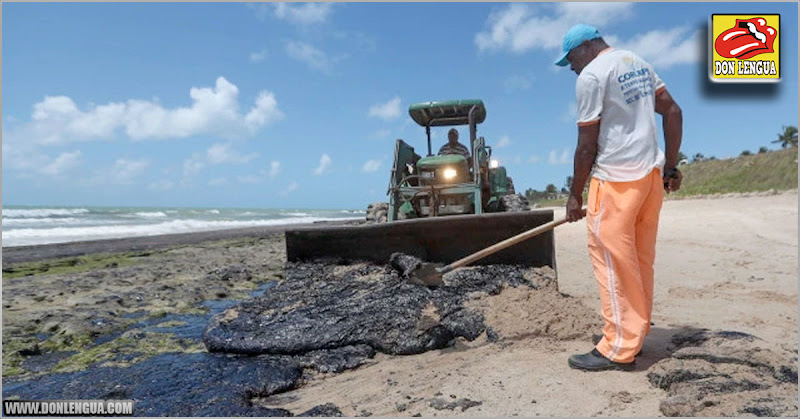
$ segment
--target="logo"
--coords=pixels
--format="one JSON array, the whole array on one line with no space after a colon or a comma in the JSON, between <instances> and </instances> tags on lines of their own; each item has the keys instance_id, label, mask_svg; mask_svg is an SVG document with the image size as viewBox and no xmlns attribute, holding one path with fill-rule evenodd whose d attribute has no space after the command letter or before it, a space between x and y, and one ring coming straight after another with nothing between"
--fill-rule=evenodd
<instances>
[{"instance_id":1,"label":"logo","mask_svg":"<svg viewBox=\"0 0 800 419\"><path fill-rule=\"evenodd\" d=\"M780 59L779 42L780 14L742 15L713 14L711 18L710 37L710 57L709 78L714 82L778 82L780 78Z\"/></svg>"}]
</instances>

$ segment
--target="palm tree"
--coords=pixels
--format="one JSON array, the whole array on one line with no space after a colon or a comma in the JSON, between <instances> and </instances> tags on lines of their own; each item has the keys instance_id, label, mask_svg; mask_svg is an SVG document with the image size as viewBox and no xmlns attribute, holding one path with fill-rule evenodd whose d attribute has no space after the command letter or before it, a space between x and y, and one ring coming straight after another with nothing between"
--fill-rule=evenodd
<instances>
[{"instance_id":1,"label":"palm tree","mask_svg":"<svg viewBox=\"0 0 800 419\"><path fill-rule=\"evenodd\" d=\"M783 132L777 134L779 138L771 143L780 143L781 148L798 147L798 131L797 127L793 126L783 126Z\"/></svg>"}]
</instances>

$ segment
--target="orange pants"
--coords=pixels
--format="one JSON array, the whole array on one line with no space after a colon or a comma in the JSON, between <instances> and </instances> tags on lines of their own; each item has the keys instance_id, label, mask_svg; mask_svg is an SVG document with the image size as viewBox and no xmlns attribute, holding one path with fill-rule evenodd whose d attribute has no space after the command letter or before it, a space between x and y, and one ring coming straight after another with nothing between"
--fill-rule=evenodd
<instances>
[{"instance_id":1,"label":"orange pants","mask_svg":"<svg viewBox=\"0 0 800 419\"><path fill-rule=\"evenodd\" d=\"M632 362L636 353L641 349L645 336L649 334L653 300L654 261L658 221L664 193L662 177L658 168L643 178L629 182L613 182L592 178L587 203L587 219L589 251L602 302L602 312L605 322L603 337L595 348L611 361L623 363Z\"/></svg>"}]
</instances>

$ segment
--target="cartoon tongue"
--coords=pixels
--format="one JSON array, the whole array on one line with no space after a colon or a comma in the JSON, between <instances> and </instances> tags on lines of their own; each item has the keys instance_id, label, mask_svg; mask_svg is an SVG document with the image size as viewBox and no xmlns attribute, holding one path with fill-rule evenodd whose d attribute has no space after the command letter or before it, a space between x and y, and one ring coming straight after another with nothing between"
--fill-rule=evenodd
<instances>
[{"instance_id":1,"label":"cartoon tongue","mask_svg":"<svg viewBox=\"0 0 800 419\"><path fill-rule=\"evenodd\" d=\"M774 52L773 47L773 43L776 37L777 33L774 28L767 26L764 18L757 17L750 19L737 19L734 27L727 30L722 33L716 38L714 46L718 54L724 57L729 58L747 59L760 54Z\"/></svg>"}]
</instances>

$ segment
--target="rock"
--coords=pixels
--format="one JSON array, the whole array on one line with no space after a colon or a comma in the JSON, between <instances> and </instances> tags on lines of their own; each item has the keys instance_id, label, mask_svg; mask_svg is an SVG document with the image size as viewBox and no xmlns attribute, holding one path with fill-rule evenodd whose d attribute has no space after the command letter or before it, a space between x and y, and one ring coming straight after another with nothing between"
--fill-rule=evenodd
<instances>
[{"instance_id":1,"label":"rock","mask_svg":"<svg viewBox=\"0 0 800 419\"><path fill-rule=\"evenodd\" d=\"M650 368L648 375L651 384L667 391L667 397L660 403L660 410L666 416L741 416L745 415L770 416L798 416L797 397L797 357L795 353L773 347L761 339L745 333L728 331L710 331L706 329L691 329L676 334L672 341L676 349L669 358L659 361Z\"/></svg>"},{"instance_id":2,"label":"rock","mask_svg":"<svg viewBox=\"0 0 800 419\"><path fill-rule=\"evenodd\" d=\"M437 410L453 410L460 407L462 412L472 407L477 406L483 403L479 401L474 401L469 399L463 398L456 401L452 402L439 398L433 398L428 401L429 406Z\"/></svg>"},{"instance_id":3,"label":"rock","mask_svg":"<svg viewBox=\"0 0 800 419\"><path fill-rule=\"evenodd\" d=\"M332 403L327 403L325 404L316 406L304 412L296 415L302 417L342 417L343 415L339 408Z\"/></svg>"},{"instance_id":4,"label":"rock","mask_svg":"<svg viewBox=\"0 0 800 419\"><path fill-rule=\"evenodd\" d=\"M206 277L207 280L216 281L230 281L234 282L245 281L249 281L252 279L252 275L247 267L243 265L233 265L211 271Z\"/></svg>"},{"instance_id":5,"label":"rock","mask_svg":"<svg viewBox=\"0 0 800 419\"><path fill-rule=\"evenodd\" d=\"M248 354L272 354L295 355L356 345L367 345L375 350L389 354L414 354L445 347L458 336L472 341L485 331L482 314L464 307L470 293L480 291L494 296L505 286L533 286L532 282L523 276L523 268L499 265L461 269L448 274L447 286L432 289L408 283L394 270L388 267L363 264L348 266L290 263L286 266L286 279L262 296L246 301L212 318L204 333L204 342L209 351Z\"/></svg>"},{"instance_id":6,"label":"rock","mask_svg":"<svg viewBox=\"0 0 800 419\"><path fill-rule=\"evenodd\" d=\"M499 341L500 339L499 335L491 328L487 326L486 330L487 336L487 340L490 342L494 343Z\"/></svg>"}]
</instances>

